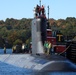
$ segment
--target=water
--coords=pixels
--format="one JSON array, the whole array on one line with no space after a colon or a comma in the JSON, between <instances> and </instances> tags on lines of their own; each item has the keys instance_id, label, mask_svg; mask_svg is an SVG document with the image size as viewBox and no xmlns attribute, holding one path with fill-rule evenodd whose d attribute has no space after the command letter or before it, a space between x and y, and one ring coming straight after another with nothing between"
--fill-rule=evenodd
<instances>
[{"instance_id":1,"label":"water","mask_svg":"<svg viewBox=\"0 0 76 75\"><path fill-rule=\"evenodd\" d=\"M76 72L55 72L51 74L48 75L76 75Z\"/></svg>"},{"instance_id":2,"label":"water","mask_svg":"<svg viewBox=\"0 0 76 75\"><path fill-rule=\"evenodd\" d=\"M6 54L12 54L12 49L6 49ZM0 54L4 54L4 49L0 49Z\"/></svg>"},{"instance_id":3,"label":"water","mask_svg":"<svg viewBox=\"0 0 76 75\"><path fill-rule=\"evenodd\" d=\"M35 72L34 75L76 75L76 72Z\"/></svg>"}]
</instances>

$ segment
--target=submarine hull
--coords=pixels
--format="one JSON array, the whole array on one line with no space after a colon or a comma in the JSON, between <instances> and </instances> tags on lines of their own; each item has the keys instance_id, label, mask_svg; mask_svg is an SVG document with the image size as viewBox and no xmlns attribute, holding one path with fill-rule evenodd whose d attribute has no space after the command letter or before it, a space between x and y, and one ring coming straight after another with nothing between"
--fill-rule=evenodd
<instances>
[{"instance_id":1,"label":"submarine hull","mask_svg":"<svg viewBox=\"0 0 76 75\"><path fill-rule=\"evenodd\" d=\"M43 72L44 71L57 72L55 71L60 72L76 72L76 65L75 65L69 61L65 58L57 55L53 55L50 57L51 56L48 57L44 55L42 56L40 56L28 54L24 55L26 54L19 54L15 55L17 54L11 54L13 55L9 54L4 55L6 54L2 55L0 55L0 61L8 64L22 68L28 69L29 70L30 69L34 71L39 71Z\"/></svg>"}]
</instances>

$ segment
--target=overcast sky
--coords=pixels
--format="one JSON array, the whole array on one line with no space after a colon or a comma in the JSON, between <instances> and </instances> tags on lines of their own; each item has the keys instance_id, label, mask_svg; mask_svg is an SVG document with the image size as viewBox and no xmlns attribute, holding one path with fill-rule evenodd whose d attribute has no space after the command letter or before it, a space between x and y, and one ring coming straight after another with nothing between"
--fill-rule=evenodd
<instances>
[{"instance_id":1,"label":"overcast sky","mask_svg":"<svg viewBox=\"0 0 76 75\"><path fill-rule=\"evenodd\" d=\"M33 9L38 3L39 5L39 0L0 0L0 20L5 20L7 18L21 19L24 18L33 18ZM50 10L50 18L59 19L66 19L66 17L76 17L76 0L40 0L42 1L41 4L45 6L46 10L46 16L47 14L47 7L49 4Z\"/></svg>"}]
</instances>

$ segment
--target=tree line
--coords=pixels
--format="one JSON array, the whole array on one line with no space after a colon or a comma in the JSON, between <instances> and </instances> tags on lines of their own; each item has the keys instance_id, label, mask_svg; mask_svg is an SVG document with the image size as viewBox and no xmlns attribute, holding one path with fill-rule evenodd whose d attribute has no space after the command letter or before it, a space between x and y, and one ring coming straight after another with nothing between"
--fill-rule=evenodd
<instances>
[{"instance_id":1,"label":"tree line","mask_svg":"<svg viewBox=\"0 0 76 75\"><path fill-rule=\"evenodd\" d=\"M6 43L7 47L11 47L16 44L26 43L30 43L29 42L31 39L31 20L33 19L29 19L23 18L19 20L11 18L7 18L5 21L1 20L0 21L0 39L1 37L0 42L0 47L3 47L4 43L5 45Z\"/></svg>"},{"instance_id":2,"label":"tree line","mask_svg":"<svg viewBox=\"0 0 76 75\"><path fill-rule=\"evenodd\" d=\"M31 23L32 19L23 18L19 20L17 19L11 18L7 18L5 21L1 20L0 21L0 47L3 47L4 44L6 44L8 48L12 47L13 45L25 43L29 44L31 40ZM68 17L65 19L60 19L56 20L52 18L49 19L50 26L52 29L52 31L55 27L58 31L59 29L61 33L65 36L67 36L72 35L76 33L76 18L74 17Z\"/></svg>"}]
</instances>

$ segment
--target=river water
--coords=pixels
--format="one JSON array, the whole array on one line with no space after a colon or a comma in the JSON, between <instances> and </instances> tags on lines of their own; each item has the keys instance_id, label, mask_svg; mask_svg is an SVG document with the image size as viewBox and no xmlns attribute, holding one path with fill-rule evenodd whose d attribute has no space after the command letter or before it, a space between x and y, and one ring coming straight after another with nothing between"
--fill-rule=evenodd
<instances>
[{"instance_id":1,"label":"river water","mask_svg":"<svg viewBox=\"0 0 76 75\"><path fill-rule=\"evenodd\" d=\"M12 49L6 49L6 54L12 54ZM4 49L0 49L0 54L4 54Z\"/></svg>"}]
</instances>

